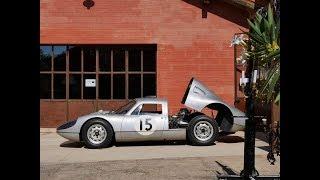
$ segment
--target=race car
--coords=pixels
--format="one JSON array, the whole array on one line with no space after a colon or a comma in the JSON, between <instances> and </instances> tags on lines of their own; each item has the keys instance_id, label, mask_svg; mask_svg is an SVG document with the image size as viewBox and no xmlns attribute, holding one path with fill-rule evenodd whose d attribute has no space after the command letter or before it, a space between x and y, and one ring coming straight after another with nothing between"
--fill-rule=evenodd
<instances>
[{"instance_id":1,"label":"race car","mask_svg":"<svg viewBox=\"0 0 320 180\"><path fill-rule=\"evenodd\" d=\"M168 103L166 99L160 99L148 97L146 98L138 98L131 100L124 106L115 111L103 111L103 110L79 117L75 120L67 122L57 128L57 133L67 139L74 141L80 141L85 143L86 147L91 148L98 148L109 147L115 142L144 141L181 140L187 140L193 145L210 145L214 143L219 135L219 131L230 132L243 131L245 127L245 121L247 118L243 112L235 108L230 106L221 100L218 96L199 81L192 77L187 87L181 103L192 110L183 107L176 115L169 116L168 111ZM208 116L201 112L205 107L218 111L215 117Z\"/></svg>"}]
</instances>

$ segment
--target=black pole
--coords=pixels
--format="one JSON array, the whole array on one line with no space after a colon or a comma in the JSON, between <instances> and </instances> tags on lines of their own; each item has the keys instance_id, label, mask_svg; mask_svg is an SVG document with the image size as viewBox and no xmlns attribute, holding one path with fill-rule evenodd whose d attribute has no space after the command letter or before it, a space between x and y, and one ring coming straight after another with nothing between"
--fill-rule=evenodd
<instances>
[{"instance_id":1,"label":"black pole","mask_svg":"<svg viewBox=\"0 0 320 180\"><path fill-rule=\"evenodd\" d=\"M247 95L246 106L246 116L249 118L246 120L245 129L245 133L244 154L244 168L240 175L245 179L249 179L250 177L254 177L259 175L255 168L255 143L256 123L254 117L254 101L253 99L255 95L254 92L253 87L252 76L253 72L254 64L252 59L249 59L248 62L246 71L246 75L249 79L249 83L245 86L245 94Z\"/></svg>"}]
</instances>

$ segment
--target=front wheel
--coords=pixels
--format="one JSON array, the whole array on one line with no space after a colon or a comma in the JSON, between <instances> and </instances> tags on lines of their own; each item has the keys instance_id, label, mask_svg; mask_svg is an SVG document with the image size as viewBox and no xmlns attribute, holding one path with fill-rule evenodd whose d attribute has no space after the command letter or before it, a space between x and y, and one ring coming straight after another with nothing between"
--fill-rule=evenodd
<instances>
[{"instance_id":1,"label":"front wheel","mask_svg":"<svg viewBox=\"0 0 320 180\"><path fill-rule=\"evenodd\" d=\"M218 137L219 131L217 122L213 119L205 115L201 115L194 117L189 123L187 130L188 138L191 144L194 145L204 145L202 146L208 145L212 145Z\"/></svg>"},{"instance_id":2,"label":"front wheel","mask_svg":"<svg viewBox=\"0 0 320 180\"><path fill-rule=\"evenodd\" d=\"M81 134L82 134L82 138L86 146L86 147L94 149L99 148L108 147L112 142L112 138L113 140L114 133L111 126L105 121L100 119L93 119L89 121L83 126Z\"/></svg>"}]
</instances>

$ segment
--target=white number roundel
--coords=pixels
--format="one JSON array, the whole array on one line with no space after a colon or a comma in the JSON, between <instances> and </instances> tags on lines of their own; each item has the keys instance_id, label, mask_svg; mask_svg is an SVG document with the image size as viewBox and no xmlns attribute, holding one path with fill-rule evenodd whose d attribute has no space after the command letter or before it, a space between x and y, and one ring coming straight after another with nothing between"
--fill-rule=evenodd
<instances>
[{"instance_id":1,"label":"white number roundel","mask_svg":"<svg viewBox=\"0 0 320 180\"><path fill-rule=\"evenodd\" d=\"M155 120L157 119L147 118L140 118L135 124L135 129L139 134L144 135L149 135L155 132L155 131L160 129L160 126L159 121Z\"/></svg>"}]
</instances>

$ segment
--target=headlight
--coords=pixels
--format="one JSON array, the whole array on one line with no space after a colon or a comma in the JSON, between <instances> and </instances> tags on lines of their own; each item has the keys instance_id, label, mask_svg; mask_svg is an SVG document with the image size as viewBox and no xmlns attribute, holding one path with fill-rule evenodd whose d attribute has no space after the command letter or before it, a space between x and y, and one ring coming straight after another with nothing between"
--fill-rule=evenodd
<instances>
[{"instance_id":1,"label":"headlight","mask_svg":"<svg viewBox=\"0 0 320 180\"><path fill-rule=\"evenodd\" d=\"M60 130L69 128L76 124L76 121L78 120L72 120L74 121L70 121L58 127L57 130Z\"/></svg>"}]
</instances>

